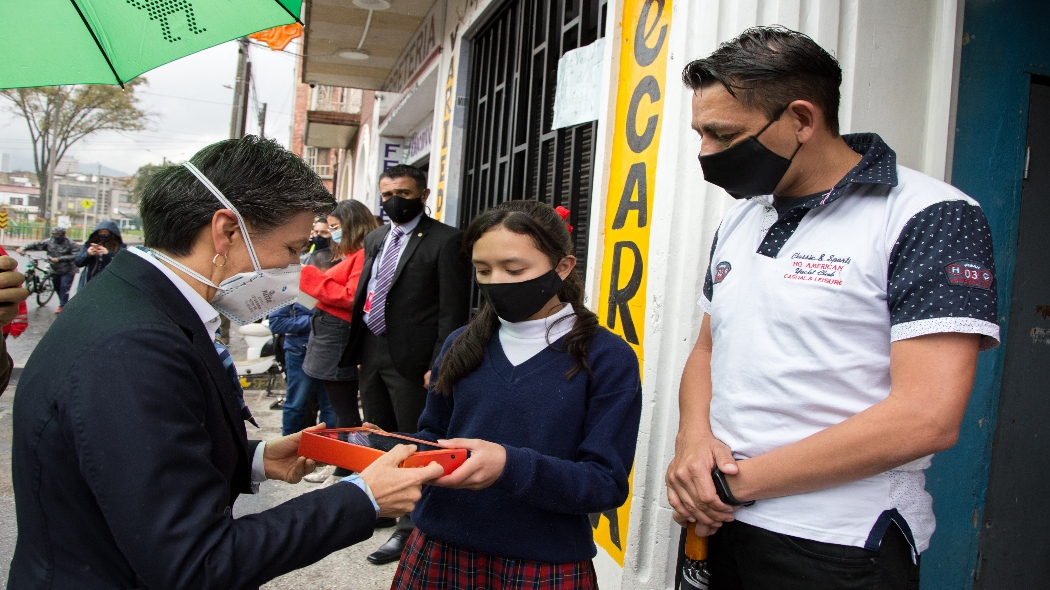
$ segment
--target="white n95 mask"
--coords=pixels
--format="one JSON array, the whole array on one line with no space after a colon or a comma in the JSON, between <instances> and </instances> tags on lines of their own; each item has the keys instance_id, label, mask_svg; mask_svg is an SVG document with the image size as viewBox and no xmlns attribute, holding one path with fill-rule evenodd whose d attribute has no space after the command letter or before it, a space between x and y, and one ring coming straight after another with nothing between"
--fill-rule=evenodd
<instances>
[{"instance_id":1,"label":"white n95 mask","mask_svg":"<svg viewBox=\"0 0 1050 590\"><path fill-rule=\"evenodd\" d=\"M255 271L237 274L216 285L205 277L156 250L150 250L153 255L177 268L197 280L218 290L210 303L218 311L239 325L246 325L266 316L271 312L293 304L299 295L299 282L301 265L295 264L284 268L262 269L259 263L242 216L221 192L189 161L183 165L215 196L222 206L235 214Z\"/></svg>"}]
</instances>

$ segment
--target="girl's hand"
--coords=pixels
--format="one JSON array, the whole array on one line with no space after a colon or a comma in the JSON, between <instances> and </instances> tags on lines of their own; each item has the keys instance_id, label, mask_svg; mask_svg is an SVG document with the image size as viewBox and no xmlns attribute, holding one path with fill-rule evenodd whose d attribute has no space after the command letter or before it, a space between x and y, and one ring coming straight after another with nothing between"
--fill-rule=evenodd
<instances>
[{"instance_id":1,"label":"girl's hand","mask_svg":"<svg viewBox=\"0 0 1050 590\"><path fill-rule=\"evenodd\" d=\"M438 445L447 448L455 448L466 449L470 451L470 457L458 468L451 474L432 481L432 485L449 488L479 490L487 488L497 481L502 474L506 463L506 450L502 445L478 439L452 439L450 440L438 440Z\"/></svg>"}]
</instances>

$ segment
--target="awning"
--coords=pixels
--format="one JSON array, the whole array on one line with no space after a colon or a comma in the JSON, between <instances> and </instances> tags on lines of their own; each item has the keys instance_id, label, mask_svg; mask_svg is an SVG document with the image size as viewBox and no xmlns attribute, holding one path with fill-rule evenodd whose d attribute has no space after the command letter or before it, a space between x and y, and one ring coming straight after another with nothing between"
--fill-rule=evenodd
<instances>
[{"instance_id":1,"label":"awning","mask_svg":"<svg viewBox=\"0 0 1050 590\"><path fill-rule=\"evenodd\" d=\"M440 45L444 22L443 0L391 0L384 2L374 0L307 0L302 82L369 90L401 91L415 72ZM384 10L369 10L358 6L382 6L387 4L391 6Z\"/></svg>"},{"instance_id":2,"label":"awning","mask_svg":"<svg viewBox=\"0 0 1050 590\"><path fill-rule=\"evenodd\" d=\"M360 123L360 115L327 111L307 111L307 123L304 143L308 146L341 149L350 147L352 141L356 136Z\"/></svg>"}]
</instances>

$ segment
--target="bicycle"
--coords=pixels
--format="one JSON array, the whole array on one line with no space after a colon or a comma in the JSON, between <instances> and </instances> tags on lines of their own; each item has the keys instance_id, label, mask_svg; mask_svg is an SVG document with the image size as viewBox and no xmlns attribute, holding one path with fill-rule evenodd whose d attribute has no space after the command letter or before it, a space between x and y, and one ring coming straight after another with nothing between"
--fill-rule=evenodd
<instances>
[{"instance_id":1,"label":"bicycle","mask_svg":"<svg viewBox=\"0 0 1050 590\"><path fill-rule=\"evenodd\" d=\"M48 258L39 258L29 257L24 274L25 278L24 287L28 290L30 294L36 294L36 300L39 306L44 306L50 301L55 292L53 282L51 278L51 271L40 266L40 262L48 262Z\"/></svg>"}]
</instances>

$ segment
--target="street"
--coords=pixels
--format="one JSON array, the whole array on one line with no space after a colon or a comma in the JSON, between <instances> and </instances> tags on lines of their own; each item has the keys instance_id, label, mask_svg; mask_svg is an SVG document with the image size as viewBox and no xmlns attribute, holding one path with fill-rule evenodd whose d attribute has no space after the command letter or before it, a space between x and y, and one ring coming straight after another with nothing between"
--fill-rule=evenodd
<instances>
[{"instance_id":1,"label":"street","mask_svg":"<svg viewBox=\"0 0 1050 590\"><path fill-rule=\"evenodd\" d=\"M17 374L31 355L36 345L56 318L57 296L41 308L32 297L28 303L29 327L18 339L9 339L7 345L16 367L12 383L0 398L0 588L6 588L8 567L14 551L16 536L15 507L11 475L12 408L17 389ZM370 540L337 552L314 564L276 579L261 587L266 590L325 589L386 590L389 586L397 565L375 566L364 559L384 541L393 529L383 529ZM319 485L303 482L297 485L268 481L263 484L258 495L241 495L234 507L235 518L268 509L315 488ZM249 425L249 437L266 440L280 437L281 412L268 408L276 397L267 397L265 391L246 391L245 398L260 427L258 431ZM246 347L235 327L231 336L230 349L234 359L244 359ZM25 258L14 253L11 246L11 255L19 261L19 270L24 269Z\"/></svg>"}]
</instances>

